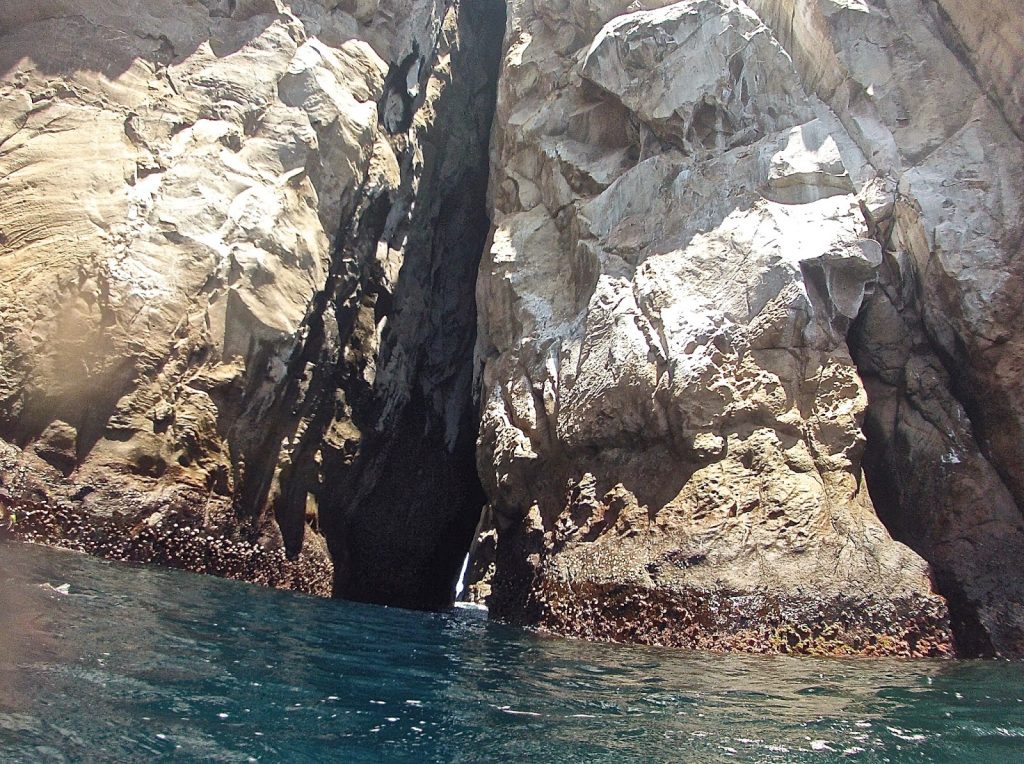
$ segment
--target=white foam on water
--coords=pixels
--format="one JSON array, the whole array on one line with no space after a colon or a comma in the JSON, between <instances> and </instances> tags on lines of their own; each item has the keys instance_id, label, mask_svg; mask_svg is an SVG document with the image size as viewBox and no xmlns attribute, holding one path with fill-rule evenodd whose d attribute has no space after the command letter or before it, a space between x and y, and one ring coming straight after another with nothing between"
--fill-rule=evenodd
<instances>
[{"instance_id":1,"label":"white foam on water","mask_svg":"<svg viewBox=\"0 0 1024 764\"><path fill-rule=\"evenodd\" d=\"M538 717L542 716L542 714L536 712L517 710L513 709L509 706L500 706L495 708L505 714Z\"/></svg>"}]
</instances>

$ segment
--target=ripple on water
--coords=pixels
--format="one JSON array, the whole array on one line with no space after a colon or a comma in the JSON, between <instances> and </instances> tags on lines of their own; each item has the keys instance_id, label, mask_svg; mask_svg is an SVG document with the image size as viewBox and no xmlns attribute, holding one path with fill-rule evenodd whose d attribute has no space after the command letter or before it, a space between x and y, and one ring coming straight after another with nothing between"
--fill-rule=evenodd
<instances>
[{"instance_id":1,"label":"ripple on water","mask_svg":"<svg viewBox=\"0 0 1024 764\"><path fill-rule=\"evenodd\" d=\"M559 640L503 627L465 613L427 614L312 599L174 571L127 567L44 549L5 545L0 552L0 748L4 762L110 760L255 761L582 762L667 761L823 762L828 761L1015 761L1022 747L1022 664L824 660L710 655ZM58 596L37 587L40 582L70 582L70 596Z\"/></svg>"}]
</instances>

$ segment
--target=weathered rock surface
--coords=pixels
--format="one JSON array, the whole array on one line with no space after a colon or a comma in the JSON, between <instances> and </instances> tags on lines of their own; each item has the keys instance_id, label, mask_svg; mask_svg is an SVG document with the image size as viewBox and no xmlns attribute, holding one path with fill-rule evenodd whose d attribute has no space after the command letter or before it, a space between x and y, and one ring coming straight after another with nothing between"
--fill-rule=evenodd
<instances>
[{"instance_id":1,"label":"weathered rock surface","mask_svg":"<svg viewBox=\"0 0 1024 764\"><path fill-rule=\"evenodd\" d=\"M951 649L944 605L932 586L951 598L961 650L971 652L979 635L999 652L1020 653L1022 530L1019 492L1019 363L1019 222L1021 146L1012 126L1020 21L1010 18L998 44L974 45L996 16L969 20L956 3L796 0L540 3L512 3L492 153L493 241L480 276L481 331L478 348L484 404L479 462L498 535L490 605L500 617L582 635L686 645L803 651L941 654ZM882 398L906 396L906 341L948 371L916 397L917 410L959 417L959 431L930 432L910 452L894 433L911 425ZM846 332L867 304L852 346L866 372L873 352L890 376L870 374L871 484L891 528L935 566L939 579L930 582L926 563L882 526L863 480L865 390L847 345ZM951 488L947 440L970 452L969 490L931 502ZM901 327L908 299L921 332L918 348ZM979 511L972 504L981 496L999 496L998 507ZM877 314L897 291L900 303L891 317ZM888 280L896 260L905 271L899 286ZM897 492L883 489L884 473L896 474ZM884 258L883 290L875 289Z\"/></svg>"},{"instance_id":2,"label":"weathered rock surface","mask_svg":"<svg viewBox=\"0 0 1024 764\"><path fill-rule=\"evenodd\" d=\"M501 618L578 636L719 649L884 655L1024 654L1024 358L1021 188L1024 172L1023 20L1008 0L719 0L512 0L475 0L0 0L0 486L19 502L23 536L129 560L150 560L324 594L417 607L444 607L485 500L468 589Z\"/></svg>"},{"instance_id":3,"label":"weathered rock surface","mask_svg":"<svg viewBox=\"0 0 1024 764\"><path fill-rule=\"evenodd\" d=\"M1011 128L1019 137L1024 138L1024 60L1020 55L1024 47L1024 25L1020 18L1020 6L1012 0L994 0L981 4L963 0L932 0L927 9L937 21L940 33L950 49L972 73L988 95L1002 112Z\"/></svg>"},{"instance_id":4,"label":"weathered rock surface","mask_svg":"<svg viewBox=\"0 0 1024 764\"><path fill-rule=\"evenodd\" d=\"M882 286L850 341L872 397L866 429L871 437L867 476L878 509L896 535L928 558L960 624L958 632L964 653L1024 654L1024 526L1022 480L1022 347L1021 192L1024 169L1020 129L1021 101L1017 81L1024 21L1008 4L993 3L982 9L956 2L902 2L864 8L821 3L758 2L754 4L769 19L796 17L787 38L802 72L821 69L806 53L826 39L836 56L832 77L817 80L817 91L842 117L874 164L896 188L894 203L869 212L871 224L892 255L882 273ZM858 44L841 42L853 32Z\"/></svg>"},{"instance_id":5,"label":"weathered rock surface","mask_svg":"<svg viewBox=\"0 0 1024 764\"><path fill-rule=\"evenodd\" d=\"M124 528L127 535L154 514L266 547L316 556L315 570L331 570L320 532L332 547L336 593L367 599L435 606L447 598L482 502L474 465L475 416L470 389L474 327L473 278L488 223L485 216L486 148L503 14L495 2L470 3L466 12L443 0L337 1L315 0L127 0L0 4L0 436L23 450L3 479L19 492L19 468L40 458L81 489L66 491L80 516Z\"/></svg>"},{"instance_id":6,"label":"weathered rock surface","mask_svg":"<svg viewBox=\"0 0 1024 764\"><path fill-rule=\"evenodd\" d=\"M201 513L195 509L207 499L205 491L185 486L157 501L149 494L136 490L127 479L116 496L109 488L102 504L84 500L92 487L79 485L39 458L0 441L0 468L5 476L15 476L17 505L11 506L11 492L0 488L0 539L12 537L25 542L45 544L125 562L152 563L327 597L332 595L333 570L325 540L316 533L306 534L300 555L289 556L282 546L255 542L239 532L238 521L229 508L210 502Z\"/></svg>"}]
</instances>

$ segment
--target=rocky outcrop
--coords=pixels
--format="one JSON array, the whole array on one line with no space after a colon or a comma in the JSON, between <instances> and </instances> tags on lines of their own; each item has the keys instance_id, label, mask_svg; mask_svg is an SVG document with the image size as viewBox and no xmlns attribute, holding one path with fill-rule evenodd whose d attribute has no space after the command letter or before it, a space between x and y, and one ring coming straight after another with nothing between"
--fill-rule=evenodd
<instances>
[{"instance_id":1,"label":"rocky outcrop","mask_svg":"<svg viewBox=\"0 0 1024 764\"><path fill-rule=\"evenodd\" d=\"M81 523L124 529L127 549L140 527L199 526L207 534L311 559L312 570L331 571L322 535L331 548L337 594L430 608L446 601L483 501L474 471L475 412L470 391L474 328L473 279L485 232L486 149L503 12L495 1L458 5L438 0L331 2L132 0L92 3L75 1L0 9L0 436L19 448L3 478L14 494L31 492L20 474L41 459L70 483L58 490Z\"/></svg>"},{"instance_id":2,"label":"rocky outcrop","mask_svg":"<svg viewBox=\"0 0 1024 764\"><path fill-rule=\"evenodd\" d=\"M821 69L809 52L824 41L836 53L831 77L818 80L817 91L836 110L895 192L892 203L869 215L876 236L889 252L881 286L850 342L869 391L867 479L877 508L897 537L909 543L930 562L958 622L963 653L1024 653L1024 522L1021 486L1021 332L1018 324L1023 278L1018 256L1022 241L1020 181L1024 174L1020 125L1020 96L1013 92L1024 22L1004 4L968 11L965 3L891 2L880 8L832 7L830 3L755 3L768 19L797 18L787 38L802 72ZM842 40L856 34L857 45Z\"/></svg>"},{"instance_id":3,"label":"rocky outcrop","mask_svg":"<svg viewBox=\"0 0 1024 764\"><path fill-rule=\"evenodd\" d=\"M53 0L0 6L0 488L18 504L20 536L130 560L149 560L350 599L426 608L445 607L476 526L467 590L505 620L592 638L748 651L886 655L1024 654L1024 336L1020 328L1024 105L1019 77L1024 24L1008 0L976 6L959 0L513 0L480 0Z\"/></svg>"},{"instance_id":4,"label":"rocky outcrop","mask_svg":"<svg viewBox=\"0 0 1024 764\"><path fill-rule=\"evenodd\" d=\"M8 444L0 442L0 470L15 487L14 493L0 488L0 540L11 538L24 542L46 544L123 562L157 564L325 597L332 595L333 568L324 539L316 534L308 534L301 555L289 556L281 545L271 545L245 538L232 514L216 514L216 505L198 513L206 498L205 492L185 486L157 502L125 481L118 495L107 489L104 504L82 501L92 489L64 477L49 464ZM150 515L141 513L149 501Z\"/></svg>"},{"instance_id":5,"label":"rocky outcrop","mask_svg":"<svg viewBox=\"0 0 1024 764\"><path fill-rule=\"evenodd\" d=\"M513 3L492 153L493 241L480 277L481 331L478 353L484 401L480 463L498 536L490 604L499 616L565 633L681 645L822 652L946 653L950 645L944 605L933 587L950 597L962 652L988 639L998 652L1020 652L1021 513L1013 501L1018 419L1023 411L1012 369L1019 330L1009 318L1022 280L1014 271L1022 146L1003 116L1012 114L1013 19L1001 45L973 48L968 38L989 22L915 0L874 3L805 0L541 3ZM883 399L908 395L909 350L924 352L940 373L917 399L918 406L958 418L958 431L931 432L939 443L908 449L896 432L911 425ZM950 487L949 440L970 451L975 492L928 501ZM936 567L933 580L923 560L892 537L876 515L876 504L895 533ZM851 345L869 381L865 392L846 334L866 305ZM871 436L867 487L862 474L865 409ZM971 506L981 492L1002 497L990 513ZM971 547L985 548L984 561L951 562ZM882 487L894 469L899 490ZM916 343L904 320L922 331Z\"/></svg>"}]
</instances>

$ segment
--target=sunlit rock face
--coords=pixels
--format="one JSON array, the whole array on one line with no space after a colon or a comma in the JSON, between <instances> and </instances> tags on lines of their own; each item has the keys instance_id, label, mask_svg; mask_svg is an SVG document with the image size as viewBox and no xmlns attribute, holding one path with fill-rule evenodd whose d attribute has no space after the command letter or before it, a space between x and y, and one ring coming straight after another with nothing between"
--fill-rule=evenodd
<instances>
[{"instance_id":1,"label":"sunlit rock face","mask_svg":"<svg viewBox=\"0 0 1024 764\"><path fill-rule=\"evenodd\" d=\"M944 653L952 649L946 607L935 586L950 598L962 651L1021 651L1023 534L1018 501L1020 392L1019 279L1021 148L1015 129L1019 21L1013 12L970 19L958 3L694 0L677 2L511 2L492 153L493 233L479 278L480 329L477 352L483 411L479 460L497 540L490 580L475 584L498 616L583 636L695 646L812 652ZM907 361L911 356L936 372L927 383ZM864 482L865 415L869 425L869 480ZM1007 29L995 45L984 31L1001 22ZM877 506L902 543L879 520Z\"/></svg>"},{"instance_id":2,"label":"sunlit rock face","mask_svg":"<svg viewBox=\"0 0 1024 764\"><path fill-rule=\"evenodd\" d=\"M471 396L475 268L488 227L485 210L487 140L504 15L500 2L476 2L465 12L443 0L202 0L56 1L0 4L0 436L19 449L5 452L5 482L15 495L37 485L40 503L67 501L74 523L129 534L178 522L309 560L316 572L294 585L323 592L333 588L324 532L334 555L334 590L358 598L433 607L447 598L483 501L475 474L476 418ZM72 532L49 521L37 532L59 537ZM388 501L396 509L374 519Z\"/></svg>"},{"instance_id":3,"label":"sunlit rock face","mask_svg":"<svg viewBox=\"0 0 1024 764\"><path fill-rule=\"evenodd\" d=\"M21 535L123 558L151 560L325 594L414 607L446 606L482 505L487 502L466 587L498 617L572 635L720 649L905 655L1024 654L1024 359L1021 221L1024 21L1011 0L979 4L952 0L513 0L55 0L0 3L0 486L22 509Z\"/></svg>"}]
</instances>

